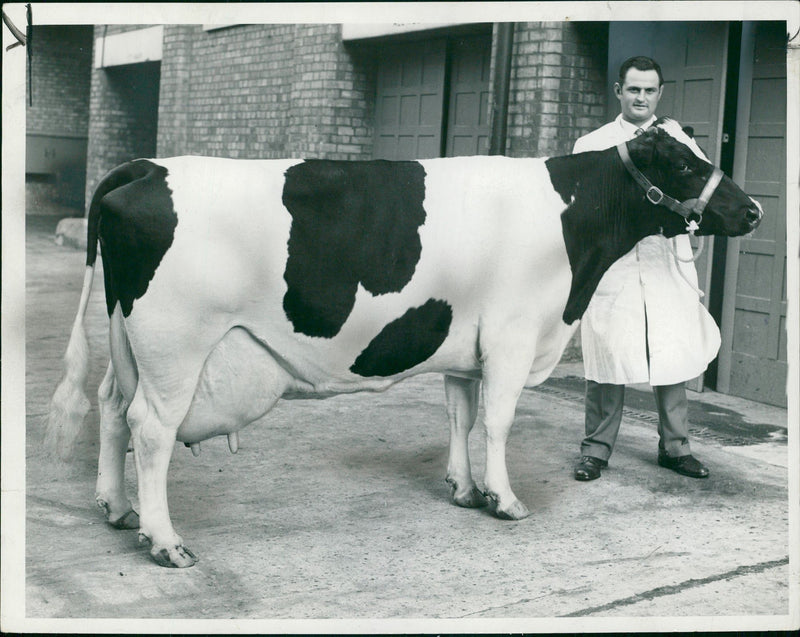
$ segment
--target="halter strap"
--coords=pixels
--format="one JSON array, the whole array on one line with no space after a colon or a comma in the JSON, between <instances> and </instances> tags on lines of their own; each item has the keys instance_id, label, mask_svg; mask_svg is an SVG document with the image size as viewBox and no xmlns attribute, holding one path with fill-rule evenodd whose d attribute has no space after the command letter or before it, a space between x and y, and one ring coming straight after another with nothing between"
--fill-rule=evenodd
<instances>
[{"instance_id":1,"label":"halter strap","mask_svg":"<svg viewBox=\"0 0 800 637\"><path fill-rule=\"evenodd\" d=\"M684 217L692 230L696 230L702 217L703 212L711 197L725 174L719 168L715 167L698 198L681 202L667 195L660 189L651 183L643 173L636 168L630 156L626 143L620 143L616 147L623 164L629 173L645 192L647 198L653 205L662 205ZM697 215L698 219L692 222L689 218L692 214Z\"/></svg>"}]
</instances>

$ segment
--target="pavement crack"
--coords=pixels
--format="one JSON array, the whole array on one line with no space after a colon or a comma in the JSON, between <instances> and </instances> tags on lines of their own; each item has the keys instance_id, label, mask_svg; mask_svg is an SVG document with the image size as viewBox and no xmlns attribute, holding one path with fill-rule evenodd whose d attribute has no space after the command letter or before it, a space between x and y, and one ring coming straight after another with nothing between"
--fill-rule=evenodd
<instances>
[{"instance_id":1,"label":"pavement crack","mask_svg":"<svg viewBox=\"0 0 800 637\"><path fill-rule=\"evenodd\" d=\"M487 607L476 611L459 616L461 619L487 613L492 611L496 611L502 609L506 609L528 603L557 594L572 593L583 591L588 591L591 587L588 585L583 585L573 588L552 590L537 596L529 598L525 598L499 605Z\"/></svg>"},{"instance_id":2,"label":"pavement crack","mask_svg":"<svg viewBox=\"0 0 800 637\"><path fill-rule=\"evenodd\" d=\"M630 605L664 596L676 594L685 590L719 581L731 579L745 575L763 572L770 569L788 565L789 559L787 555L783 558L751 565L744 565L732 570L703 578L690 579L678 584L661 586L624 598L601 605L587 608L564 615L560 617L578 617L590 615L623 606Z\"/></svg>"}]
</instances>

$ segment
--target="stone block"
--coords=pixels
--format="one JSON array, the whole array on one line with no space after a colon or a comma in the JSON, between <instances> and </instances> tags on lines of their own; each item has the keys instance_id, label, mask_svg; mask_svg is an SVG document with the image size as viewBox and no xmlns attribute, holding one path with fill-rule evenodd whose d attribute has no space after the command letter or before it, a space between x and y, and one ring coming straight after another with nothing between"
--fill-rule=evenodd
<instances>
[{"instance_id":1,"label":"stone block","mask_svg":"<svg viewBox=\"0 0 800 637\"><path fill-rule=\"evenodd\" d=\"M83 217L73 218L63 218L58 224L55 233L55 243L58 245L66 246L81 250L85 250L87 246L87 219Z\"/></svg>"}]
</instances>

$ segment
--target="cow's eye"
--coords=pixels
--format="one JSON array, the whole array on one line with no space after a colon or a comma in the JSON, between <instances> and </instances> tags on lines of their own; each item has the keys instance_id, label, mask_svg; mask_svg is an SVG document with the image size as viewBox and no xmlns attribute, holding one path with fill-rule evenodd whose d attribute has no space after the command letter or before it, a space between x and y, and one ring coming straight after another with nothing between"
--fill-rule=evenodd
<instances>
[{"instance_id":1,"label":"cow's eye","mask_svg":"<svg viewBox=\"0 0 800 637\"><path fill-rule=\"evenodd\" d=\"M684 163L679 166L679 172L683 174L686 174L691 172L691 170L687 164Z\"/></svg>"}]
</instances>

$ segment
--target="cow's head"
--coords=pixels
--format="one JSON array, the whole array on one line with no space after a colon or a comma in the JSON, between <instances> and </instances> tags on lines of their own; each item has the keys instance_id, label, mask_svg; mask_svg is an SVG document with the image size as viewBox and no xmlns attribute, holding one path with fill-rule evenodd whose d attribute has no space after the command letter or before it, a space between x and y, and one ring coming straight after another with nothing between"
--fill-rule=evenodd
<instances>
[{"instance_id":1,"label":"cow's head","mask_svg":"<svg viewBox=\"0 0 800 637\"><path fill-rule=\"evenodd\" d=\"M667 236L674 236L692 228L696 234L737 236L752 232L760 223L763 213L759 204L744 193L736 184L707 161L694 143L674 120L662 118L644 133L625 144L631 161L627 166L639 183L646 215L647 235L660 230ZM644 176L644 181L635 176L637 172Z\"/></svg>"},{"instance_id":2,"label":"cow's head","mask_svg":"<svg viewBox=\"0 0 800 637\"><path fill-rule=\"evenodd\" d=\"M748 196L731 180L706 161L699 149L674 120L662 119L644 133L623 145L634 168L627 167L618 147L553 158L546 161L553 186L566 205L561 215L563 234L573 276L570 293L563 317L568 324L580 318L605 271L646 236L660 234L670 237L693 230L696 234L743 235L757 228L763 214L760 206ZM633 178L635 172L646 179Z\"/></svg>"}]
</instances>

